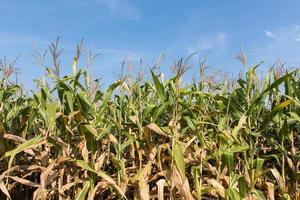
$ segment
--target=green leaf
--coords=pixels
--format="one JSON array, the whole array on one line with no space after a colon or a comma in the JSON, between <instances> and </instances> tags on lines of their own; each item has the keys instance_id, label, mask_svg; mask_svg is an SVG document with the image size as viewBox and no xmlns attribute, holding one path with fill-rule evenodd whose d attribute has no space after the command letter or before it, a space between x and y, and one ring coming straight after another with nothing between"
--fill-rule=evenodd
<instances>
[{"instance_id":1,"label":"green leaf","mask_svg":"<svg viewBox=\"0 0 300 200\"><path fill-rule=\"evenodd\" d=\"M68 106L71 112L75 111L74 110L74 105L73 107L74 101L74 94L68 91L66 91L65 94L68 104Z\"/></svg>"},{"instance_id":2,"label":"green leaf","mask_svg":"<svg viewBox=\"0 0 300 200\"><path fill-rule=\"evenodd\" d=\"M181 145L177 142L179 141L175 141L174 145L173 146L174 160L175 158L176 165L178 168L182 176L185 177L185 165L183 151Z\"/></svg>"},{"instance_id":3,"label":"green leaf","mask_svg":"<svg viewBox=\"0 0 300 200\"><path fill-rule=\"evenodd\" d=\"M265 160L260 158L257 158L255 161L256 165L255 174L256 178L258 178L262 172L263 166Z\"/></svg>"},{"instance_id":4,"label":"green leaf","mask_svg":"<svg viewBox=\"0 0 300 200\"><path fill-rule=\"evenodd\" d=\"M161 101L161 102L165 102L165 98L164 87L162 83L161 84L158 78L154 73L152 69L151 71L152 79L153 79L156 90Z\"/></svg>"},{"instance_id":5,"label":"green leaf","mask_svg":"<svg viewBox=\"0 0 300 200\"><path fill-rule=\"evenodd\" d=\"M110 133L113 126L112 124L109 124L104 130L100 132L101 133L97 136L97 140L100 140L101 139L106 135Z\"/></svg>"},{"instance_id":6,"label":"green leaf","mask_svg":"<svg viewBox=\"0 0 300 200\"><path fill-rule=\"evenodd\" d=\"M48 128L51 132L53 132L56 124L55 122L56 120L56 115L57 103L47 103L45 106L45 108L41 108L40 111L40 112L42 115L45 121Z\"/></svg>"},{"instance_id":7,"label":"green leaf","mask_svg":"<svg viewBox=\"0 0 300 200\"><path fill-rule=\"evenodd\" d=\"M23 143L16 148L12 150L5 153L4 156L6 158L10 157L8 164L8 168L10 168L12 164L14 157L19 153L27 149L31 148L40 143L43 139L41 136L37 136L37 137L31 139Z\"/></svg>"},{"instance_id":8,"label":"green leaf","mask_svg":"<svg viewBox=\"0 0 300 200\"><path fill-rule=\"evenodd\" d=\"M260 200L266 200L266 198L263 193L262 191L258 190L256 190L256 189L251 192Z\"/></svg>"},{"instance_id":9,"label":"green leaf","mask_svg":"<svg viewBox=\"0 0 300 200\"><path fill-rule=\"evenodd\" d=\"M83 183L83 187L81 191L76 195L75 200L85 200L86 198L86 196L89 190L90 186L90 181L86 181Z\"/></svg>"},{"instance_id":10,"label":"green leaf","mask_svg":"<svg viewBox=\"0 0 300 200\"><path fill-rule=\"evenodd\" d=\"M246 144L241 145L235 144L233 145L232 146L232 147L227 150L227 151L231 153L244 152L248 150L249 148L250 147Z\"/></svg>"},{"instance_id":11,"label":"green leaf","mask_svg":"<svg viewBox=\"0 0 300 200\"><path fill-rule=\"evenodd\" d=\"M77 165L83 169L84 169L97 174L97 172L88 165L85 161L81 160L76 160L76 165Z\"/></svg>"},{"instance_id":12,"label":"green leaf","mask_svg":"<svg viewBox=\"0 0 300 200\"><path fill-rule=\"evenodd\" d=\"M195 124L191 119L189 116L184 116L183 118L185 119L189 127L194 131L196 131L197 128L196 128Z\"/></svg>"},{"instance_id":13,"label":"green leaf","mask_svg":"<svg viewBox=\"0 0 300 200\"><path fill-rule=\"evenodd\" d=\"M126 199L127 199L124 194L122 190L116 183L113 179L104 172L101 170L96 171L89 166L85 161L81 160L75 160L77 166L81 167L83 169L87 170L96 174L100 177L102 178L109 183L114 186L117 191Z\"/></svg>"},{"instance_id":14,"label":"green leaf","mask_svg":"<svg viewBox=\"0 0 300 200\"><path fill-rule=\"evenodd\" d=\"M238 181L239 191L240 196L243 198L245 198L247 193L247 189L245 177L243 176L241 176Z\"/></svg>"},{"instance_id":15,"label":"green leaf","mask_svg":"<svg viewBox=\"0 0 300 200\"><path fill-rule=\"evenodd\" d=\"M134 142L134 138L130 137L132 138L129 138L126 142L121 145L121 151L123 151L126 147L130 145Z\"/></svg>"},{"instance_id":16,"label":"green leaf","mask_svg":"<svg viewBox=\"0 0 300 200\"><path fill-rule=\"evenodd\" d=\"M240 118L238 125L233 129L232 134L234 137L237 137L238 132L244 127L244 125L246 122L247 117L244 115L243 114Z\"/></svg>"},{"instance_id":17,"label":"green leaf","mask_svg":"<svg viewBox=\"0 0 300 200\"><path fill-rule=\"evenodd\" d=\"M299 122L300 122L300 118L298 114L294 112L289 112L290 116L292 117Z\"/></svg>"},{"instance_id":18,"label":"green leaf","mask_svg":"<svg viewBox=\"0 0 300 200\"><path fill-rule=\"evenodd\" d=\"M229 200L240 200L241 198L237 190L233 188L229 188L227 189L226 190L226 194L229 198Z\"/></svg>"},{"instance_id":19,"label":"green leaf","mask_svg":"<svg viewBox=\"0 0 300 200\"><path fill-rule=\"evenodd\" d=\"M193 179L197 195L198 195L198 198L201 198L201 187L199 179L200 169L195 167L192 167L192 171Z\"/></svg>"},{"instance_id":20,"label":"green leaf","mask_svg":"<svg viewBox=\"0 0 300 200\"><path fill-rule=\"evenodd\" d=\"M289 73L284 76L281 77L274 82L270 85L264 90L263 91L253 102L250 106L247 112L247 115L251 114L253 111L255 107L257 107L258 104L261 103L262 100L268 92L269 92L280 85L284 80L285 82L285 78L290 76L296 71L293 71Z\"/></svg>"},{"instance_id":21,"label":"green leaf","mask_svg":"<svg viewBox=\"0 0 300 200\"><path fill-rule=\"evenodd\" d=\"M288 99L290 100L287 100L283 102L282 102L275 107L270 113L268 113L264 119L264 120L261 126L263 129L267 124L268 122L272 120L277 113L282 110L287 106L294 102L292 99Z\"/></svg>"},{"instance_id":22,"label":"green leaf","mask_svg":"<svg viewBox=\"0 0 300 200\"><path fill-rule=\"evenodd\" d=\"M229 152L225 152L222 154L223 160L223 161L227 166L229 174L231 174L232 171L234 166L234 162L233 153Z\"/></svg>"},{"instance_id":23,"label":"green leaf","mask_svg":"<svg viewBox=\"0 0 300 200\"><path fill-rule=\"evenodd\" d=\"M286 118L285 118L283 123L279 132L279 134L281 141L285 140L285 138L287 138L289 134L289 129Z\"/></svg>"},{"instance_id":24,"label":"green leaf","mask_svg":"<svg viewBox=\"0 0 300 200\"><path fill-rule=\"evenodd\" d=\"M114 90L115 89L122 83L119 82L117 82L113 84L109 86L109 87L105 94L101 105L98 111L98 119L97 121L98 123L103 116L104 111L107 107L107 105Z\"/></svg>"},{"instance_id":25,"label":"green leaf","mask_svg":"<svg viewBox=\"0 0 300 200\"><path fill-rule=\"evenodd\" d=\"M159 107L155 112L153 115L153 122L156 122L157 118L158 120L159 118L167 109L169 105L169 102L166 102L161 105Z\"/></svg>"}]
</instances>

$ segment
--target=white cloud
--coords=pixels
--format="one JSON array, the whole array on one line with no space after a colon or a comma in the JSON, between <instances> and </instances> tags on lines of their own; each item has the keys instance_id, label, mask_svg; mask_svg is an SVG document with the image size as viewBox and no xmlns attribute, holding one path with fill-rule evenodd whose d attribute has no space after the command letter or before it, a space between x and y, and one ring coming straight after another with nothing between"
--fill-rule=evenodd
<instances>
[{"instance_id":1,"label":"white cloud","mask_svg":"<svg viewBox=\"0 0 300 200\"><path fill-rule=\"evenodd\" d=\"M274 33L270 31L266 30L264 32L266 36L273 38L275 38L276 37Z\"/></svg>"},{"instance_id":2,"label":"white cloud","mask_svg":"<svg viewBox=\"0 0 300 200\"><path fill-rule=\"evenodd\" d=\"M264 46L258 46L255 51L254 53L257 58L261 60L265 60L267 62L273 62L279 59L280 59L289 63L289 64L296 65L300 64L300 56L299 58L300 46L299 44L300 40L300 26L298 25L288 25L290 26L279 27L281 28L273 29L273 30L269 36L274 35L273 40L269 40L267 44ZM266 31L265 34L267 35Z\"/></svg>"},{"instance_id":3,"label":"white cloud","mask_svg":"<svg viewBox=\"0 0 300 200\"><path fill-rule=\"evenodd\" d=\"M138 60L143 58L147 56L144 53L129 51L119 49L101 48L93 48L93 51L99 53L104 55L102 56L108 56L116 59L120 61L125 60L123 59L134 60Z\"/></svg>"},{"instance_id":4,"label":"white cloud","mask_svg":"<svg viewBox=\"0 0 300 200\"><path fill-rule=\"evenodd\" d=\"M98 3L108 8L111 14L122 19L130 20L134 20L139 19L140 15L139 11L130 3L126 0L94 0Z\"/></svg>"},{"instance_id":5,"label":"white cloud","mask_svg":"<svg viewBox=\"0 0 300 200\"><path fill-rule=\"evenodd\" d=\"M21 34L6 32L0 32L0 44L5 45L18 45L22 44L29 45L32 43L39 44L49 44L49 41L41 38L29 35Z\"/></svg>"},{"instance_id":6,"label":"white cloud","mask_svg":"<svg viewBox=\"0 0 300 200\"><path fill-rule=\"evenodd\" d=\"M296 40L294 41L300 42L300 35L299 35L293 39Z\"/></svg>"},{"instance_id":7,"label":"white cloud","mask_svg":"<svg viewBox=\"0 0 300 200\"><path fill-rule=\"evenodd\" d=\"M300 30L300 25L295 25L294 28L296 31Z\"/></svg>"},{"instance_id":8,"label":"white cloud","mask_svg":"<svg viewBox=\"0 0 300 200\"><path fill-rule=\"evenodd\" d=\"M203 50L207 50L226 47L227 43L227 38L226 34L221 32L213 35L208 36L208 35L203 36L205 35L199 37L194 44L191 45L187 48L189 53L192 53L196 51Z\"/></svg>"}]
</instances>

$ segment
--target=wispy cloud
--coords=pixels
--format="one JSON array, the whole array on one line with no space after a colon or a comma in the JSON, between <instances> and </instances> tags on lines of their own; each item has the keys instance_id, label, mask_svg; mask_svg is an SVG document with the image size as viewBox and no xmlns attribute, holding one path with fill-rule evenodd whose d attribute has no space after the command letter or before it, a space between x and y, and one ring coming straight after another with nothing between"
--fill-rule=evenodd
<instances>
[{"instance_id":1,"label":"wispy cloud","mask_svg":"<svg viewBox=\"0 0 300 200\"><path fill-rule=\"evenodd\" d=\"M290 63L291 64L300 64L300 56L299 58L300 46L299 44L300 40L300 26L298 25L289 25L291 26L286 26L275 29L271 32L265 32L266 35L273 38L268 44L264 46L260 46L260 47L256 49L255 53L257 57L266 61L274 62L275 61L279 59L281 59Z\"/></svg>"},{"instance_id":2,"label":"wispy cloud","mask_svg":"<svg viewBox=\"0 0 300 200\"><path fill-rule=\"evenodd\" d=\"M274 38L276 37L274 33L268 30L265 30L264 32L267 37Z\"/></svg>"},{"instance_id":3,"label":"wispy cloud","mask_svg":"<svg viewBox=\"0 0 300 200\"><path fill-rule=\"evenodd\" d=\"M188 52L190 53L201 50L207 50L226 47L227 43L227 38L226 34L221 32L213 35L205 35L199 37L194 44L190 45L188 48Z\"/></svg>"},{"instance_id":4,"label":"wispy cloud","mask_svg":"<svg viewBox=\"0 0 300 200\"><path fill-rule=\"evenodd\" d=\"M38 44L49 44L49 41L33 36L24 34L20 34L8 32L0 32L0 44L5 45L18 45L25 44L25 45L33 43Z\"/></svg>"},{"instance_id":5,"label":"wispy cloud","mask_svg":"<svg viewBox=\"0 0 300 200\"><path fill-rule=\"evenodd\" d=\"M294 40L298 42L300 42L300 35L299 35L295 37Z\"/></svg>"},{"instance_id":6,"label":"wispy cloud","mask_svg":"<svg viewBox=\"0 0 300 200\"><path fill-rule=\"evenodd\" d=\"M93 51L99 53L104 55L102 56L107 56L114 59L115 60L121 61L125 59L132 60L138 60L143 58L146 57L146 54L139 52L130 51L118 49L104 48L92 48Z\"/></svg>"},{"instance_id":7,"label":"wispy cloud","mask_svg":"<svg viewBox=\"0 0 300 200\"><path fill-rule=\"evenodd\" d=\"M135 20L140 18L140 13L137 9L133 4L126 0L95 0L98 4L102 5L108 8L111 14L122 19L131 20Z\"/></svg>"}]
</instances>

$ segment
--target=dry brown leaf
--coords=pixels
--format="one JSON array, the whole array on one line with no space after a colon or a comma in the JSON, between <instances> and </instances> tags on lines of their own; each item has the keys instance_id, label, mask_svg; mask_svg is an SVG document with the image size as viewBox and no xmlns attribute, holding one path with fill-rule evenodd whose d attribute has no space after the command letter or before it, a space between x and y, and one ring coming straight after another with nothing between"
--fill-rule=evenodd
<instances>
[{"instance_id":1,"label":"dry brown leaf","mask_svg":"<svg viewBox=\"0 0 300 200\"><path fill-rule=\"evenodd\" d=\"M4 134L4 138L10 140L20 143L23 143L27 141L23 138L16 135L10 134Z\"/></svg>"},{"instance_id":2,"label":"dry brown leaf","mask_svg":"<svg viewBox=\"0 0 300 200\"><path fill-rule=\"evenodd\" d=\"M4 142L4 138L3 140L5 133L5 128L3 124L2 123L1 121L0 123L0 154L4 153L6 151Z\"/></svg>"},{"instance_id":3,"label":"dry brown leaf","mask_svg":"<svg viewBox=\"0 0 300 200\"><path fill-rule=\"evenodd\" d=\"M10 195L3 181L1 181L0 184L0 188L3 193L10 199L11 199Z\"/></svg>"},{"instance_id":4,"label":"dry brown leaf","mask_svg":"<svg viewBox=\"0 0 300 200\"><path fill-rule=\"evenodd\" d=\"M111 141L112 143L117 144L118 142L118 141L115 136L114 137L111 133L109 136L110 143Z\"/></svg>"},{"instance_id":5,"label":"dry brown leaf","mask_svg":"<svg viewBox=\"0 0 300 200\"><path fill-rule=\"evenodd\" d=\"M149 160L149 161L153 162L155 160L157 152L157 147L152 145L149 145L149 150L148 148L149 153L148 151L148 156L147 156Z\"/></svg>"},{"instance_id":6,"label":"dry brown leaf","mask_svg":"<svg viewBox=\"0 0 300 200\"><path fill-rule=\"evenodd\" d=\"M52 170L55 165L55 162L54 161L50 163L46 169L42 172L40 176L40 180L41 184L39 189L39 193L36 194L40 196L41 196L42 199L45 199L47 196L47 190L46 192L47 183L51 182L49 181L48 180L49 174L50 174Z\"/></svg>"},{"instance_id":7,"label":"dry brown leaf","mask_svg":"<svg viewBox=\"0 0 300 200\"><path fill-rule=\"evenodd\" d=\"M160 129L155 123L150 123L152 124L147 125L147 127L156 133L162 136L170 138L170 136L169 136Z\"/></svg>"},{"instance_id":8,"label":"dry brown leaf","mask_svg":"<svg viewBox=\"0 0 300 200\"><path fill-rule=\"evenodd\" d=\"M221 183L219 182L215 179L209 179L208 178L207 183L213 186L215 191L221 196L224 198L225 196L225 190Z\"/></svg>"},{"instance_id":9,"label":"dry brown leaf","mask_svg":"<svg viewBox=\"0 0 300 200\"><path fill-rule=\"evenodd\" d=\"M194 136L190 141L184 144L183 149L183 153L185 153L185 152L189 146L193 143L193 141L197 139L197 136Z\"/></svg>"},{"instance_id":10,"label":"dry brown leaf","mask_svg":"<svg viewBox=\"0 0 300 200\"><path fill-rule=\"evenodd\" d=\"M226 167L224 167L221 173L220 175L219 173L218 177L217 175L218 179L224 179L228 186L229 184L229 177L227 176L226 175L228 171L228 168Z\"/></svg>"},{"instance_id":11,"label":"dry brown leaf","mask_svg":"<svg viewBox=\"0 0 300 200\"><path fill-rule=\"evenodd\" d=\"M47 166L49 162L49 158L48 153L47 151L42 151L40 157L41 162L42 166Z\"/></svg>"},{"instance_id":12,"label":"dry brown leaf","mask_svg":"<svg viewBox=\"0 0 300 200\"><path fill-rule=\"evenodd\" d=\"M87 199L90 200L94 200L95 198L95 196L98 190L101 186L106 186L109 184L106 182L98 182L97 184L89 195Z\"/></svg>"},{"instance_id":13,"label":"dry brown leaf","mask_svg":"<svg viewBox=\"0 0 300 200\"><path fill-rule=\"evenodd\" d=\"M245 178L248 188L251 184L251 180L247 169L245 172Z\"/></svg>"},{"instance_id":14,"label":"dry brown leaf","mask_svg":"<svg viewBox=\"0 0 300 200\"><path fill-rule=\"evenodd\" d=\"M98 158L95 164L95 171L97 171L101 169L103 167L104 161L106 157L106 153L102 153Z\"/></svg>"},{"instance_id":15,"label":"dry brown leaf","mask_svg":"<svg viewBox=\"0 0 300 200\"><path fill-rule=\"evenodd\" d=\"M129 87L127 83L123 81L122 84L122 88L124 88L127 92L130 96L131 94L131 92Z\"/></svg>"},{"instance_id":16,"label":"dry brown leaf","mask_svg":"<svg viewBox=\"0 0 300 200\"><path fill-rule=\"evenodd\" d=\"M210 173L211 171L211 174L218 174L218 169L217 171L216 167L212 166L210 163L207 162L203 164L207 167L207 168Z\"/></svg>"},{"instance_id":17,"label":"dry brown leaf","mask_svg":"<svg viewBox=\"0 0 300 200\"><path fill-rule=\"evenodd\" d=\"M67 144L59 137L57 136L52 137L53 140L57 142L61 145L63 146L67 146Z\"/></svg>"},{"instance_id":18,"label":"dry brown leaf","mask_svg":"<svg viewBox=\"0 0 300 200\"><path fill-rule=\"evenodd\" d=\"M284 181L282 177L276 168L272 168L274 169L270 169L270 170L275 178L278 184L281 191L284 191Z\"/></svg>"},{"instance_id":19,"label":"dry brown leaf","mask_svg":"<svg viewBox=\"0 0 300 200\"><path fill-rule=\"evenodd\" d=\"M274 184L270 182L266 182L268 194L268 199L271 200L275 200L274 195Z\"/></svg>"},{"instance_id":20,"label":"dry brown leaf","mask_svg":"<svg viewBox=\"0 0 300 200\"><path fill-rule=\"evenodd\" d=\"M15 171L27 171L25 170L32 171L43 171L47 168L45 168L41 166L35 165L17 165L3 172L0 176L0 181L4 179L3 178L9 174L10 174Z\"/></svg>"},{"instance_id":21,"label":"dry brown leaf","mask_svg":"<svg viewBox=\"0 0 300 200\"><path fill-rule=\"evenodd\" d=\"M32 149L27 149L23 151L33 157L36 157L36 155Z\"/></svg>"},{"instance_id":22,"label":"dry brown leaf","mask_svg":"<svg viewBox=\"0 0 300 200\"><path fill-rule=\"evenodd\" d=\"M135 116L129 116L129 119L135 124L139 123L138 122L138 118Z\"/></svg>"},{"instance_id":23,"label":"dry brown leaf","mask_svg":"<svg viewBox=\"0 0 300 200\"><path fill-rule=\"evenodd\" d=\"M125 172L125 177L123 177L123 179L121 183L120 182L120 187L124 194L125 194L128 186L129 180L128 176L127 176Z\"/></svg>"},{"instance_id":24,"label":"dry brown leaf","mask_svg":"<svg viewBox=\"0 0 300 200\"><path fill-rule=\"evenodd\" d=\"M148 200L150 199L149 188L148 182L149 178L149 176L151 173L152 166L152 162L150 160L147 165L143 168L139 175L138 182L140 198L143 200Z\"/></svg>"},{"instance_id":25,"label":"dry brown leaf","mask_svg":"<svg viewBox=\"0 0 300 200\"><path fill-rule=\"evenodd\" d=\"M175 165L172 169L171 177L170 178L171 186L172 190L175 186L181 194L184 198L184 199L188 200L192 200L194 199L191 193L189 183L187 178L182 176L180 172L179 171Z\"/></svg>"},{"instance_id":26,"label":"dry brown leaf","mask_svg":"<svg viewBox=\"0 0 300 200\"><path fill-rule=\"evenodd\" d=\"M166 170L165 171L161 171L157 173L153 176L152 177L149 181L150 182L151 182L159 178L159 177L163 177L168 178L166 177L170 176L170 172Z\"/></svg>"},{"instance_id":27,"label":"dry brown leaf","mask_svg":"<svg viewBox=\"0 0 300 200\"><path fill-rule=\"evenodd\" d=\"M140 179L139 180L139 184L138 182L139 189L140 199L143 200L148 200L150 199L149 192L149 186L147 182L148 182L147 179L145 179L142 175Z\"/></svg>"},{"instance_id":28,"label":"dry brown leaf","mask_svg":"<svg viewBox=\"0 0 300 200\"><path fill-rule=\"evenodd\" d=\"M286 158L288 165L292 172L295 172L295 167L292 160L288 157L286 155Z\"/></svg>"},{"instance_id":29,"label":"dry brown leaf","mask_svg":"<svg viewBox=\"0 0 300 200\"><path fill-rule=\"evenodd\" d=\"M68 157L61 156L57 158L56 161L57 163L61 163L72 160L72 159Z\"/></svg>"},{"instance_id":30,"label":"dry brown leaf","mask_svg":"<svg viewBox=\"0 0 300 200\"><path fill-rule=\"evenodd\" d=\"M65 194L61 194L59 191L62 189L64 183L65 169L66 168L61 168L63 169L59 169L59 175L60 173L58 180L57 179L58 183L58 188L59 196L59 200L62 200L64 195Z\"/></svg>"},{"instance_id":31,"label":"dry brown leaf","mask_svg":"<svg viewBox=\"0 0 300 200\"><path fill-rule=\"evenodd\" d=\"M52 184L53 184L54 181L56 185L56 180L58 176L59 178L59 173L60 175L59 171L53 171L53 173L51 173L48 177L47 181L46 182L46 186Z\"/></svg>"},{"instance_id":32,"label":"dry brown leaf","mask_svg":"<svg viewBox=\"0 0 300 200\"><path fill-rule=\"evenodd\" d=\"M144 134L148 145L151 144L151 129L150 128L146 126L145 128L144 126Z\"/></svg>"},{"instance_id":33,"label":"dry brown leaf","mask_svg":"<svg viewBox=\"0 0 300 200\"><path fill-rule=\"evenodd\" d=\"M16 176L7 176L17 182L22 184L25 185L32 187L39 187L40 185L40 184L30 181L26 179L20 178Z\"/></svg>"},{"instance_id":34,"label":"dry brown leaf","mask_svg":"<svg viewBox=\"0 0 300 200\"><path fill-rule=\"evenodd\" d=\"M64 192L68 190L75 185L79 183L77 182L70 182L72 183L68 183L64 185L63 185L59 191L60 194L64 195Z\"/></svg>"},{"instance_id":35,"label":"dry brown leaf","mask_svg":"<svg viewBox=\"0 0 300 200\"><path fill-rule=\"evenodd\" d=\"M85 141L84 147L82 149L81 153L83 158L86 163L89 163L89 152L86 145L86 143Z\"/></svg>"},{"instance_id":36,"label":"dry brown leaf","mask_svg":"<svg viewBox=\"0 0 300 200\"><path fill-rule=\"evenodd\" d=\"M157 181L156 184L158 188L157 191L158 200L164 200L164 186L166 181L165 179L161 179Z\"/></svg>"}]
</instances>

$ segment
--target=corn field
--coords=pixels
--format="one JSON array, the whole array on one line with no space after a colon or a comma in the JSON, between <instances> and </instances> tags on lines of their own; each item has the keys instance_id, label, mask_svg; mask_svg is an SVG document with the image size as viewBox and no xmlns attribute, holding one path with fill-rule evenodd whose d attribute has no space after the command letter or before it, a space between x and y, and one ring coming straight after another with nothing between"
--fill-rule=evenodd
<instances>
[{"instance_id":1,"label":"corn field","mask_svg":"<svg viewBox=\"0 0 300 200\"><path fill-rule=\"evenodd\" d=\"M149 69L149 79L145 80L140 76L124 75L104 90L99 85L99 80L94 81L88 70L78 70L77 63L81 52L79 45L73 61L73 75L61 77L59 57L61 53L54 42L50 47L52 58L51 67L45 67L45 80L35 80L38 89L29 94L25 92L23 87L12 81L13 65L1 63L2 78L0 84L0 199L90 199L156 199L160 200L167 199L270 199L300 199L300 82L298 69L287 70L280 67L272 67L262 76L257 75L257 71L263 64L249 66L244 62L246 71L234 81L226 78L215 80L213 74L206 74L204 64L199 67L200 79L186 83L181 80L187 68L187 59L180 60L174 64L172 77L165 81L162 73L156 68Z\"/></svg>"}]
</instances>

